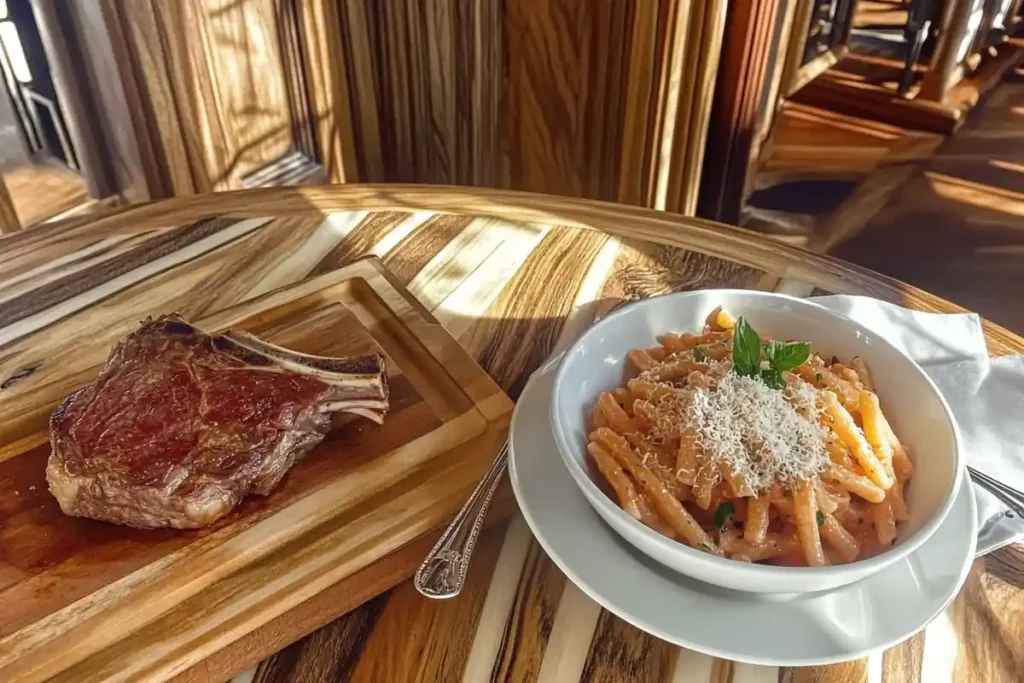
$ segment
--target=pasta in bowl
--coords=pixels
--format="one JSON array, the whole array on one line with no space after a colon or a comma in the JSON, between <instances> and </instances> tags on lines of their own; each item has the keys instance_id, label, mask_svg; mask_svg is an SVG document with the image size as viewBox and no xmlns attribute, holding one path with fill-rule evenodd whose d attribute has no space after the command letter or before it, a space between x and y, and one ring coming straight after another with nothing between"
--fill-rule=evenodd
<instances>
[{"instance_id":1,"label":"pasta in bowl","mask_svg":"<svg viewBox=\"0 0 1024 683\"><path fill-rule=\"evenodd\" d=\"M660 562L701 580L741 590L764 592L802 592L827 589L857 580L909 554L938 527L950 506L962 478L958 432L944 400L920 368L891 345L845 317L808 301L768 293L721 290L669 295L631 304L590 329L567 353L557 373L551 413L557 445L573 477L597 512L630 543Z\"/></svg>"}]
</instances>

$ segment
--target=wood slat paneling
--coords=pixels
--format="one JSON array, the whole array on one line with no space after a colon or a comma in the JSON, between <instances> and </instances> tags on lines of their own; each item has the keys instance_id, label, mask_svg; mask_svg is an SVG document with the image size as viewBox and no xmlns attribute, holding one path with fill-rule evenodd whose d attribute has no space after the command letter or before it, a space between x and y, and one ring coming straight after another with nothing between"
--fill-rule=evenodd
<instances>
[{"instance_id":1,"label":"wood slat paneling","mask_svg":"<svg viewBox=\"0 0 1024 683\"><path fill-rule=\"evenodd\" d=\"M292 108L292 128L298 142L304 130L312 126L317 154L313 158L323 165L327 183L357 182L363 178L357 164L355 136L348 90L350 77L348 65L343 54L338 3L331 0L274 0L280 3L294 2L299 6L294 10L297 22L297 38L302 56L301 64L289 61L292 71L302 70L305 93L298 87L297 78L288 78L292 93L289 102ZM308 97L311 119L303 118L300 107L304 97ZM303 144L297 144L297 148L309 155Z\"/></svg>"},{"instance_id":2,"label":"wood slat paneling","mask_svg":"<svg viewBox=\"0 0 1024 683\"><path fill-rule=\"evenodd\" d=\"M738 223L751 162L756 155L756 136L760 112L763 107L774 107L774 102L764 102L765 94L771 87L769 62L778 57L778 51L772 52L773 42L784 26L785 13L780 11L782 0L766 0L752 3L730 3L709 133L698 206L699 215L731 223Z\"/></svg>"},{"instance_id":3,"label":"wood slat paneling","mask_svg":"<svg viewBox=\"0 0 1024 683\"><path fill-rule=\"evenodd\" d=\"M325 0L187 0L179 2L104 0L104 20L121 69L136 136L139 140L151 196L179 195L243 187L247 178L298 153L322 163L331 182L355 180L355 156L346 77L336 4Z\"/></svg>"},{"instance_id":4,"label":"wood slat paneling","mask_svg":"<svg viewBox=\"0 0 1024 683\"><path fill-rule=\"evenodd\" d=\"M649 17L636 24L637 12L649 12L651 3L637 3L631 0L613 3L597 3L566 0L538 3L528 0L508 0L505 13L505 31L507 82L503 103L504 114L502 168L502 185L516 189L612 200L619 197L620 170L627 108L627 82L637 73L651 71L654 54L634 46L633 30L656 31ZM641 113L630 116L630 136L636 136L647 122ZM640 98L648 98L641 86Z\"/></svg>"},{"instance_id":5,"label":"wood slat paneling","mask_svg":"<svg viewBox=\"0 0 1024 683\"><path fill-rule=\"evenodd\" d=\"M497 178L498 103L503 82L500 59L503 37L501 29L502 5L498 0L441 0L425 3L403 0L354 0L342 4L340 15L344 53L350 66L349 81L359 159L366 179L477 185L494 185Z\"/></svg>"}]
</instances>

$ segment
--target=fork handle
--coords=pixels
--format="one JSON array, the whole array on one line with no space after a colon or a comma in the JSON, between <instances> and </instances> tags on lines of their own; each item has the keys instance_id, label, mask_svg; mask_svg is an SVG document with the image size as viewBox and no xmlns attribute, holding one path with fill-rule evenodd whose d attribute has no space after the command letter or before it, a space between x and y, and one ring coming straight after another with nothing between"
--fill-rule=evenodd
<instances>
[{"instance_id":1,"label":"fork handle","mask_svg":"<svg viewBox=\"0 0 1024 683\"><path fill-rule=\"evenodd\" d=\"M1024 517L1024 493L1021 492L977 470L972 467L968 466L968 471L972 480L997 498L1006 505L1018 515Z\"/></svg>"},{"instance_id":2,"label":"fork handle","mask_svg":"<svg viewBox=\"0 0 1024 683\"><path fill-rule=\"evenodd\" d=\"M428 598L443 599L457 596L464 585L471 556L492 499L507 466L508 456L508 445L507 440L492 465L458 514L426 557L414 577L414 585L419 592Z\"/></svg>"}]
</instances>

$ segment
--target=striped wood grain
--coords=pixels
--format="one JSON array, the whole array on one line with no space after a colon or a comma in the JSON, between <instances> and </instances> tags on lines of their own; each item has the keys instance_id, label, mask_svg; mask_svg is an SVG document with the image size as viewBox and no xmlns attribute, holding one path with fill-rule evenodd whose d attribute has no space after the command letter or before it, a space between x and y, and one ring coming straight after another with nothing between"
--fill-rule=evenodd
<instances>
[{"instance_id":1,"label":"striped wood grain","mask_svg":"<svg viewBox=\"0 0 1024 683\"><path fill-rule=\"evenodd\" d=\"M182 282L208 282L224 289L225 280L203 280L237 267L242 282L230 288L241 298L295 251L311 255L306 265L277 269L285 277L300 278L366 253L380 253L396 279L418 291L423 306L459 329L459 339L513 393L549 350L560 347L620 299L704 286L781 287L807 294L814 290L870 294L928 310L957 310L953 306L928 294L835 261L703 221L597 203L504 192L392 186L262 191L144 206L40 236L0 240L0 262L44 267L47 253L65 258L70 269L79 249L106 249L101 240L148 240L216 213L266 220L254 233L220 246L191 264L176 266ZM1024 559L1018 549L1008 548L978 562L966 589L943 618L919 636L879 656L835 666L792 669L738 665L666 645L606 614L553 571L519 519L486 535L465 595L447 604L423 601L404 583L261 664L255 676L262 681L308 680L320 676L364 680L541 680L764 681L1014 680L1021 654L1020 622ZM254 653L265 654L290 642L282 626L243 637L179 677L193 682L239 673ZM343 596L326 589L323 602L314 597L295 608L296 620L308 629L330 622ZM1024 344L1004 329L986 325L993 353L1020 352ZM175 277L173 271L145 278L119 295L141 302L145 289ZM287 220L306 221L293 241L260 240L260 233L280 230ZM383 590L407 571L383 561L379 566ZM504 281L486 289L490 270L500 267L507 252ZM117 310L104 301L89 305L117 325ZM72 317L56 322L70 332L82 326ZM190 296L206 299L217 295L192 286ZM315 220L310 212L323 210L343 213ZM54 326L25 339L38 343ZM325 223L340 231L324 241ZM7 359L10 345L0 347L0 359Z\"/></svg>"},{"instance_id":2,"label":"striped wood grain","mask_svg":"<svg viewBox=\"0 0 1024 683\"><path fill-rule=\"evenodd\" d=\"M496 0L438 0L427 3L396 1L354 0L340 4L341 37L348 67L357 152L364 177L371 180L406 181L492 185L497 184L499 103L502 84L502 4Z\"/></svg>"}]
</instances>

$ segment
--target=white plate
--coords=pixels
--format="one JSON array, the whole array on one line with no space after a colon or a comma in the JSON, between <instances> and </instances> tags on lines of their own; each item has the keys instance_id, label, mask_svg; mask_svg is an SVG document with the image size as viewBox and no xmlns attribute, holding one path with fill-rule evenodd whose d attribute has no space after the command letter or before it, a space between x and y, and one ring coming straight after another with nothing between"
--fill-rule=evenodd
<instances>
[{"instance_id":1,"label":"white plate","mask_svg":"<svg viewBox=\"0 0 1024 683\"><path fill-rule=\"evenodd\" d=\"M534 375L517 403L510 434L510 477L521 511L541 546L568 578L602 606L633 625L660 638L709 655L745 662L781 666L819 665L852 659L895 644L921 630L951 602L964 582L975 555L977 514L971 487L962 487L945 521L932 537L909 557L860 582L823 593L775 596L734 591L702 583L677 573L641 554L609 528L588 504L559 457L552 433L548 409L557 361L551 361ZM950 564L949 557L967 559Z\"/></svg>"}]
</instances>

